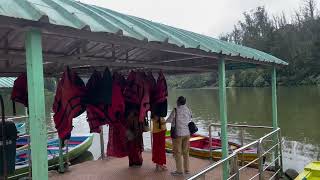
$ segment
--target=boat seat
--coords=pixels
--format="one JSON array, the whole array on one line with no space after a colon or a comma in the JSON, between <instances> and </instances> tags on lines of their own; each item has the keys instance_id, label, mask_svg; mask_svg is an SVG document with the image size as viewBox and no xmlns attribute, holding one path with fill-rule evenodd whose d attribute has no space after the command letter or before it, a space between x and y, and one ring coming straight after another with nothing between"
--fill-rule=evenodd
<instances>
[{"instance_id":1,"label":"boat seat","mask_svg":"<svg viewBox=\"0 0 320 180\"><path fill-rule=\"evenodd\" d=\"M197 137L193 137L189 139L189 142L200 140L207 139L205 137L199 136Z\"/></svg>"}]
</instances>

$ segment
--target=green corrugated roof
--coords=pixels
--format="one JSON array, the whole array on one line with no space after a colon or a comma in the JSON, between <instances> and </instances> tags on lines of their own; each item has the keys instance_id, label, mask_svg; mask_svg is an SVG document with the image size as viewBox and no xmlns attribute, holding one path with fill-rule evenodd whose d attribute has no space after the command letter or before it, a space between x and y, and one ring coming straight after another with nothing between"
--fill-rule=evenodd
<instances>
[{"instance_id":1,"label":"green corrugated roof","mask_svg":"<svg viewBox=\"0 0 320 180\"><path fill-rule=\"evenodd\" d=\"M16 78L12 77L1 77L0 80L0 88L9 88L13 87L14 82Z\"/></svg>"},{"instance_id":2,"label":"green corrugated roof","mask_svg":"<svg viewBox=\"0 0 320 180\"><path fill-rule=\"evenodd\" d=\"M232 56L240 56L244 58L248 58L264 62L286 65L289 64L280 59L266 53L250 48L223 41L207 36L158 23L132 16L119 13L108 9L71 0L0 0L0 15L5 16L37 21L44 17L49 19L49 23L57 25L66 26L81 29L85 28L95 32L105 32L117 34L142 40L162 42L166 42L187 48L199 48L205 51L219 53Z\"/></svg>"}]
</instances>

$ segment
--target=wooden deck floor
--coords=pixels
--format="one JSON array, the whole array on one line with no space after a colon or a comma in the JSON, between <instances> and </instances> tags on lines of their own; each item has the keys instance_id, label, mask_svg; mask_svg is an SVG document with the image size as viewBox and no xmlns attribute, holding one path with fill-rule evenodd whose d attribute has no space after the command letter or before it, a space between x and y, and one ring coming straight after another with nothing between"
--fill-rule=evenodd
<instances>
[{"instance_id":1,"label":"wooden deck floor","mask_svg":"<svg viewBox=\"0 0 320 180\"><path fill-rule=\"evenodd\" d=\"M151 158L151 152L144 152L143 154L144 162L142 168L128 168L128 158L109 158L105 160L88 161L84 163L71 166L69 172L63 173L65 174L60 174L55 171L49 172L49 179L52 180L158 180L185 179L189 177L185 175L182 177L174 177L170 175L170 172L175 170L175 165L174 160L171 154L167 154L167 161L168 171L162 172L156 172L153 164ZM195 173L204 168L208 166L211 163L207 160L190 157L190 164L191 174ZM255 169L250 169L252 168L244 170L240 179L248 179L254 175L258 171ZM217 168L215 171L208 174L205 179L221 179L221 168ZM264 174L266 178L271 177L272 173L271 172L267 172Z\"/></svg>"}]
</instances>

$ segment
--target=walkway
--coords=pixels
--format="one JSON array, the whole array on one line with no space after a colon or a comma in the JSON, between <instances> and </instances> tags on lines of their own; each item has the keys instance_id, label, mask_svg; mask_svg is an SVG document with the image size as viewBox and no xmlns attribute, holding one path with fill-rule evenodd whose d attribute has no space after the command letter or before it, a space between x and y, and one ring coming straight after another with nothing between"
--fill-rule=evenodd
<instances>
[{"instance_id":1,"label":"walkway","mask_svg":"<svg viewBox=\"0 0 320 180\"><path fill-rule=\"evenodd\" d=\"M144 163L141 168L128 168L128 158L110 158L106 160L89 161L81 164L75 165L70 167L70 171L64 174L60 174L55 171L49 172L49 179L52 180L165 180L169 180L173 179L176 180L185 179L189 176L177 177L172 177L169 172L175 169L174 159L171 154L167 154L167 165L169 170L165 172L156 172L153 164L151 160L151 152L143 152ZM207 160L200 159L191 157L190 160L191 172L195 173L201 169L207 167L211 163ZM248 179L258 171L255 169L248 169L241 174L241 179ZM213 179L218 180L221 176L221 170L219 167L215 172L211 173L206 176L206 179ZM266 178L271 177L271 173L269 172L264 174Z\"/></svg>"}]
</instances>

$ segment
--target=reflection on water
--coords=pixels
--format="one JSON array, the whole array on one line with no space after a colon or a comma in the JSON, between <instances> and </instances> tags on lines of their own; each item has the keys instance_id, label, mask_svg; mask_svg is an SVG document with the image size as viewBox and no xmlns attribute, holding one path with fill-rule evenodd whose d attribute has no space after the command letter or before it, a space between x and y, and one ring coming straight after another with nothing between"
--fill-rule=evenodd
<instances>
[{"instance_id":1,"label":"reflection on water","mask_svg":"<svg viewBox=\"0 0 320 180\"><path fill-rule=\"evenodd\" d=\"M319 101L320 97L320 87L278 87L278 106L279 124L281 128L284 142L283 148L284 162L284 168L292 168L301 171L306 164L313 160L320 160L320 130L320 123L319 119L320 115L320 105ZM228 116L229 123L272 126L271 100L271 88L227 88ZM194 121L198 124L201 134L208 134L208 125L213 122L219 122L218 90L214 89L192 89L188 90L171 90L169 93L169 111L171 111L177 97L181 95L185 96L194 115ZM86 121L86 114L83 114L75 119L73 123L74 127L73 134L83 134L89 132L89 127ZM53 99L53 93L46 92L46 113L48 130L54 130L54 125L52 118L51 110ZM12 115L12 104L9 100L10 94L10 90L0 90L0 94L4 95L6 115ZM96 160L100 155L100 143L99 136L95 135L92 147L89 150ZM260 137L265 132L251 131L246 131L245 135L251 139ZM150 149L150 133L144 133L145 147ZM229 134L235 137L239 135L239 131L230 128ZM18 114L24 114L24 108L17 104L17 110ZM104 126L104 136L107 141L108 127Z\"/></svg>"},{"instance_id":2,"label":"reflection on water","mask_svg":"<svg viewBox=\"0 0 320 180\"><path fill-rule=\"evenodd\" d=\"M283 152L285 169L292 168L301 171L306 164L313 160L320 160L320 123L319 119L320 115L320 87L278 87L278 119L284 141ZM240 124L261 125L272 126L271 94L271 88L229 88L227 91L227 99L228 119L229 123ZM177 97L181 95L186 96L188 103L192 110L195 117L195 121L202 127L202 133L207 134L208 130L208 125L213 122L219 122L218 89L191 89L189 90L174 90L169 93L170 99L170 104L173 105ZM255 131L247 131L245 135L255 139L259 137L264 133ZM238 132L232 130L229 134L236 135Z\"/></svg>"}]
</instances>

